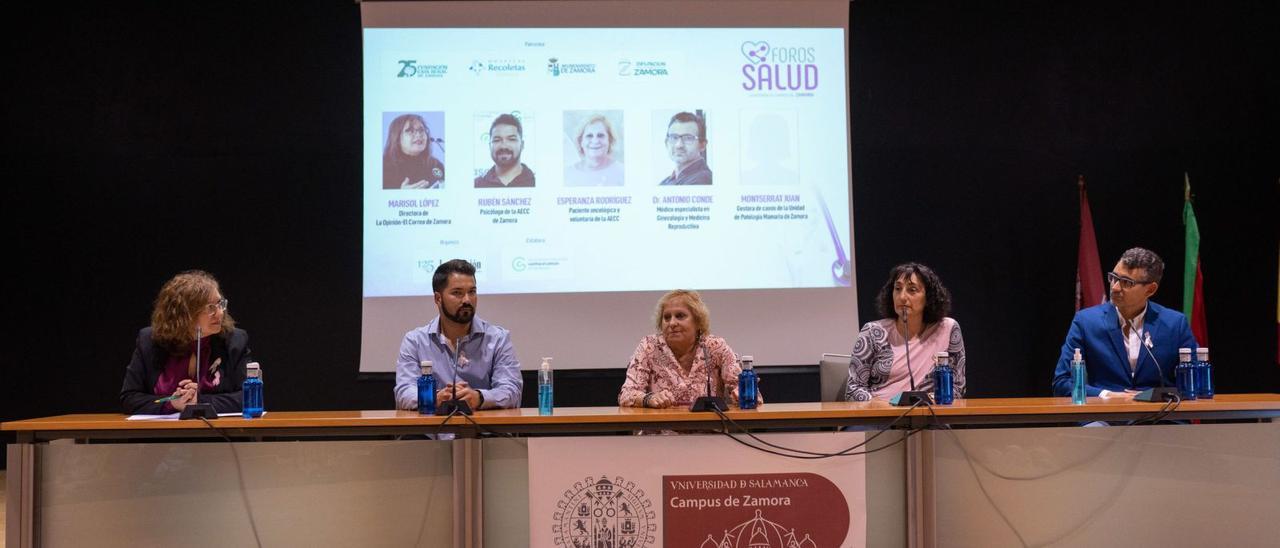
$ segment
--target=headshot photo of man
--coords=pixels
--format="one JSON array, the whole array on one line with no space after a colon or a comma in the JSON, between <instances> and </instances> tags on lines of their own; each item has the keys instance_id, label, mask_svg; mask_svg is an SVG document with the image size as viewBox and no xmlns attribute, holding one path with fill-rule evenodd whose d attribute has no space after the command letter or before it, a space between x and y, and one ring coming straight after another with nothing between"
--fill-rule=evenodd
<instances>
[{"instance_id":1,"label":"headshot photo of man","mask_svg":"<svg viewBox=\"0 0 1280 548\"><path fill-rule=\"evenodd\" d=\"M701 110L696 110L696 114L685 111L673 115L668 122L664 139L668 156L675 165L671 174L661 181L660 185L712 185L712 173L706 162L706 146L707 142L705 120Z\"/></svg>"},{"instance_id":2,"label":"headshot photo of man","mask_svg":"<svg viewBox=\"0 0 1280 548\"><path fill-rule=\"evenodd\" d=\"M521 162L521 155L524 149L523 128L519 119L512 114L504 113L495 118L489 128L489 150L493 165L488 171L474 180L474 188L535 187L535 174L530 168Z\"/></svg>"}]
</instances>

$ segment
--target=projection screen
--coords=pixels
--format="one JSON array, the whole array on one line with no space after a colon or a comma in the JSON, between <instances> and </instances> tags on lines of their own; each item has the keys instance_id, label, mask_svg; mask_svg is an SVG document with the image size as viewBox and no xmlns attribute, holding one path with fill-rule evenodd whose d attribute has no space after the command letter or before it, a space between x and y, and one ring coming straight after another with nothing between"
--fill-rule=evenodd
<instances>
[{"instance_id":1,"label":"projection screen","mask_svg":"<svg viewBox=\"0 0 1280 548\"><path fill-rule=\"evenodd\" d=\"M666 289L699 289L711 311L711 330L761 365L815 364L823 352L848 352L858 327L853 258L847 66L848 3L844 1L562 1L537 2L363 2L363 260L361 372L393 372L402 336L438 314L432 299L431 274L442 261L461 257L477 265L478 316L510 329L523 368L536 368L542 356L554 356L556 368L623 368L641 336L654 332L654 304Z\"/></svg>"}]
</instances>

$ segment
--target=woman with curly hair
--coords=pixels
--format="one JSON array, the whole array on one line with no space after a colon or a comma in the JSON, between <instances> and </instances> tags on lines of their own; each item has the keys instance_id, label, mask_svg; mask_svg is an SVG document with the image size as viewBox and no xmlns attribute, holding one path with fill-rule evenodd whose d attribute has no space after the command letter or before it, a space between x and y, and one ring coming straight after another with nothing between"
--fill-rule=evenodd
<instances>
[{"instance_id":1,"label":"woman with curly hair","mask_svg":"<svg viewBox=\"0 0 1280 548\"><path fill-rule=\"evenodd\" d=\"M955 320L947 316L951 302L950 295L935 272L927 266L916 263L906 263L894 267L877 297L877 307L882 319L865 324L854 343L844 399L851 401L867 401L873 399L886 399L911 388L912 380L908 373L906 348L910 349L911 371L917 390L932 391L934 354L947 351L954 371L953 380L956 397L963 397L965 389L965 350L960 328Z\"/></svg>"},{"instance_id":2,"label":"woman with curly hair","mask_svg":"<svg viewBox=\"0 0 1280 548\"><path fill-rule=\"evenodd\" d=\"M235 327L234 320L226 311L228 301L221 292L217 280L207 272L192 270L177 275L163 285L154 303L150 326L140 330L132 359L127 368L120 394L123 411L128 414L166 414L178 412L193 403L210 403L217 413L241 412L242 392L246 363L251 362L247 332ZM198 364L196 349L198 343L200 350Z\"/></svg>"}]
</instances>

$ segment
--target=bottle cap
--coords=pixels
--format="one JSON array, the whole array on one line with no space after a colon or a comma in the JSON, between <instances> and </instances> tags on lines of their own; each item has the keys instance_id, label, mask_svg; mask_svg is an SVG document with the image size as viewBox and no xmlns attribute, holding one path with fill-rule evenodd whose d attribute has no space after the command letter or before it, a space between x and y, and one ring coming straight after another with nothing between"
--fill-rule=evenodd
<instances>
[{"instance_id":1,"label":"bottle cap","mask_svg":"<svg viewBox=\"0 0 1280 548\"><path fill-rule=\"evenodd\" d=\"M552 357L543 357L540 365L540 369L548 370L551 369L551 365Z\"/></svg>"},{"instance_id":2,"label":"bottle cap","mask_svg":"<svg viewBox=\"0 0 1280 548\"><path fill-rule=\"evenodd\" d=\"M752 370L754 358L750 355L744 355L739 358L740 363L743 370Z\"/></svg>"},{"instance_id":3,"label":"bottle cap","mask_svg":"<svg viewBox=\"0 0 1280 548\"><path fill-rule=\"evenodd\" d=\"M420 363L420 369L423 375L432 373L433 362L429 360L421 360Z\"/></svg>"},{"instance_id":4,"label":"bottle cap","mask_svg":"<svg viewBox=\"0 0 1280 548\"><path fill-rule=\"evenodd\" d=\"M1207 360L1207 356L1209 355L1209 347L1198 347L1196 350L1197 357L1202 360Z\"/></svg>"},{"instance_id":5,"label":"bottle cap","mask_svg":"<svg viewBox=\"0 0 1280 548\"><path fill-rule=\"evenodd\" d=\"M1081 361L1083 360L1080 348L1075 348L1074 350L1073 361Z\"/></svg>"}]
</instances>

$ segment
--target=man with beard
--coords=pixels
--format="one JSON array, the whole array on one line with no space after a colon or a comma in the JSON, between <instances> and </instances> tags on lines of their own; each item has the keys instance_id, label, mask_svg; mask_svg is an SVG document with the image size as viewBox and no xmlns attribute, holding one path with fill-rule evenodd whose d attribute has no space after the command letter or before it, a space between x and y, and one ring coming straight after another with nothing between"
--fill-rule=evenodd
<instances>
[{"instance_id":1,"label":"man with beard","mask_svg":"<svg viewBox=\"0 0 1280 548\"><path fill-rule=\"evenodd\" d=\"M681 112L674 115L669 122L665 142L670 158L676 165L674 171L659 184L661 185L712 185L712 174L704 158L707 143L705 122L702 116L687 112Z\"/></svg>"},{"instance_id":2,"label":"man with beard","mask_svg":"<svg viewBox=\"0 0 1280 548\"><path fill-rule=\"evenodd\" d=\"M404 409L417 409L417 380L420 376L420 361L431 360L439 389L436 395L437 402L447 401L455 397L468 403L472 409L514 408L520 405L522 388L520 365L515 355L508 330L489 323L475 316L478 298L476 290L475 267L465 260L456 259L440 264L433 276L434 301L439 315L428 324L410 331L404 336L397 363L396 385L394 390L397 408Z\"/></svg>"},{"instance_id":3,"label":"man with beard","mask_svg":"<svg viewBox=\"0 0 1280 548\"><path fill-rule=\"evenodd\" d=\"M1197 344L1184 314L1148 300L1157 292L1165 266L1158 254L1143 248L1132 248L1125 252L1107 277L1110 293L1110 301L1078 311L1073 320L1060 354L1053 381L1054 396L1070 396L1072 383L1070 365L1075 349L1080 348L1086 366L1088 395L1131 399L1142 390L1160 386L1162 374L1165 386L1176 386L1173 373L1177 364L1179 347L1194 348Z\"/></svg>"},{"instance_id":4,"label":"man with beard","mask_svg":"<svg viewBox=\"0 0 1280 548\"><path fill-rule=\"evenodd\" d=\"M474 188L535 187L535 176L532 170L520 161L523 145L521 121L511 114L501 114L492 122L489 134L490 139L489 146L494 166L482 176L474 179Z\"/></svg>"}]
</instances>

